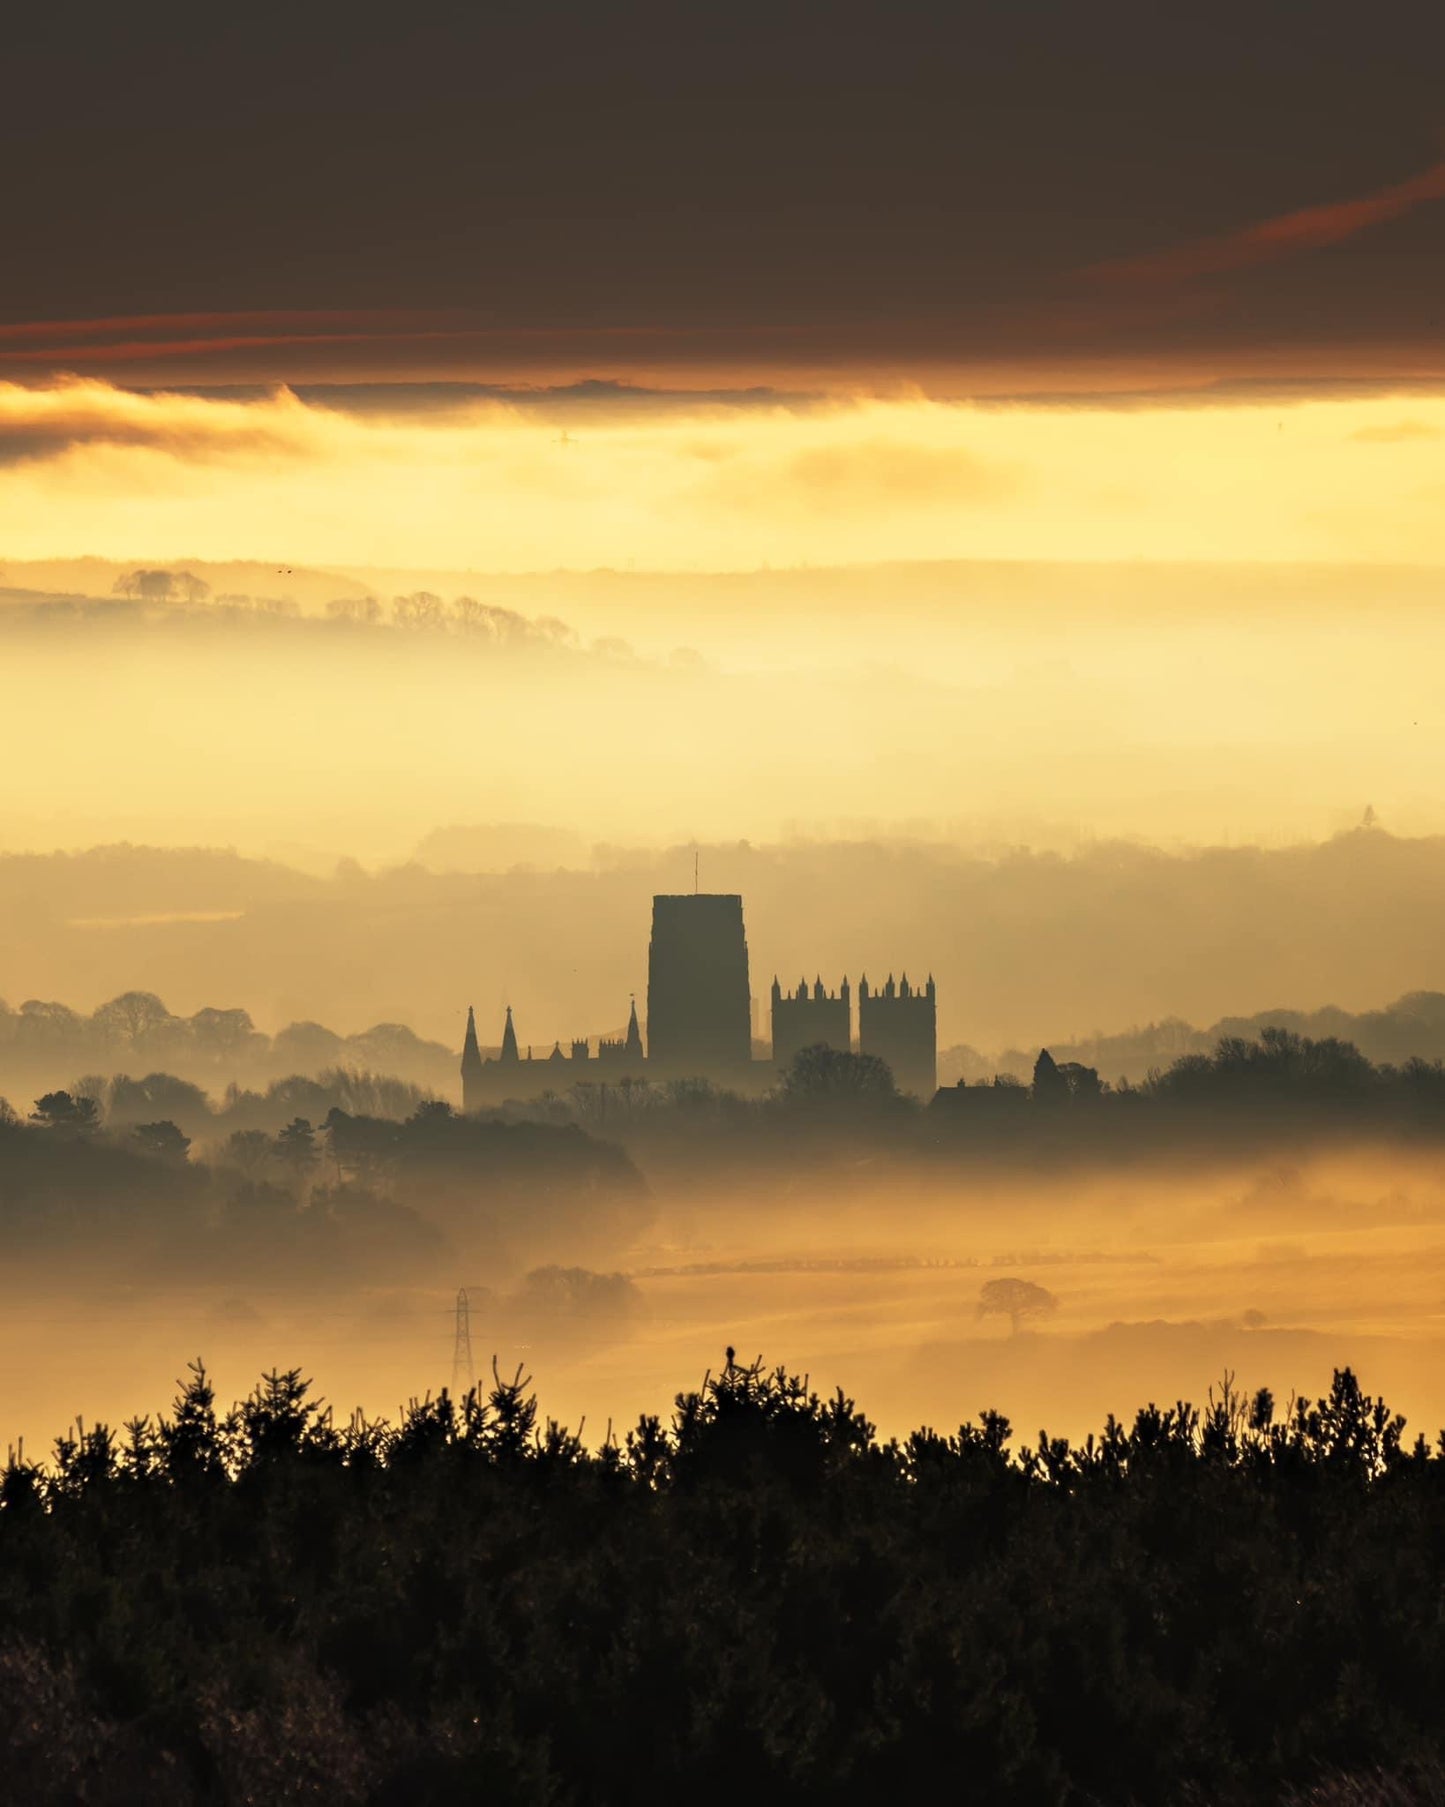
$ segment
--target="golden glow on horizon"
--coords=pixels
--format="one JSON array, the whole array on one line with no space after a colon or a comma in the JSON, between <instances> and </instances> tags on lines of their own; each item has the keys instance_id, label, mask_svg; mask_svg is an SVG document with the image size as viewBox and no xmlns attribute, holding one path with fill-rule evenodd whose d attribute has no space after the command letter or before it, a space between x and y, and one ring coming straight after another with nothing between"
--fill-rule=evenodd
<instances>
[{"instance_id":1,"label":"golden glow on horizon","mask_svg":"<svg viewBox=\"0 0 1445 1807\"><path fill-rule=\"evenodd\" d=\"M14 560L96 554L119 559L282 559L308 564L497 570L620 568L702 570L920 559L1183 560L1440 563L1445 551L1437 520L1445 488L1445 395L1138 407L978 405L906 397L809 404L630 403L517 407L488 402L424 415L359 417L304 404L286 390L256 402L135 393L77 380L40 390L0 384L0 551Z\"/></svg>"}]
</instances>

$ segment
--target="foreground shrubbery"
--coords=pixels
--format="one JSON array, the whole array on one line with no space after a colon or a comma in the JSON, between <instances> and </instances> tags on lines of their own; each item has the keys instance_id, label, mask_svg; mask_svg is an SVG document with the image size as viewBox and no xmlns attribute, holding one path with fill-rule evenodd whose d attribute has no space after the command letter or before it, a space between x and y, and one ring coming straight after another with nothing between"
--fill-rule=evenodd
<instances>
[{"instance_id":1,"label":"foreground shrubbery","mask_svg":"<svg viewBox=\"0 0 1445 1807\"><path fill-rule=\"evenodd\" d=\"M416 1403L397 1425L332 1422L296 1374L269 1375L248 1401L221 1417L199 1368L168 1419L63 1439L47 1469L11 1458L0 1492L0 1794L28 1801L828 1801L1257 1801L1320 1788L1320 1801L1431 1800L1445 1733L1445 1451L1402 1445L1402 1423L1341 1372L1328 1398L1275 1420L1268 1395L1144 1412L1077 1447L1047 1438L1012 1454L1004 1419L882 1444L851 1402L732 1360L721 1375L597 1453L537 1414L520 1375L483 1398Z\"/></svg>"}]
</instances>

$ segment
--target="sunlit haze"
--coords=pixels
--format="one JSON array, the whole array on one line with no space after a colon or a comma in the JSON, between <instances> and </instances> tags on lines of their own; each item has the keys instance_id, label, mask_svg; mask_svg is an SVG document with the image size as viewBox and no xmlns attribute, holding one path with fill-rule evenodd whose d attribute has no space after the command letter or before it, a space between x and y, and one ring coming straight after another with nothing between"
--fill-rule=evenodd
<instances>
[{"instance_id":1,"label":"sunlit haze","mask_svg":"<svg viewBox=\"0 0 1445 1807\"><path fill-rule=\"evenodd\" d=\"M857 6L276 7L39 8L7 24L0 378L0 1744L0 1799L31 1803L932 1801L1218 1807L1422 1807L1445 1800L1440 1506L1445 1426L1445 234L1441 8Z\"/></svg>"},{"instance_id":2,"label":"sunlit haze","mask_svg":"<svg viewBox=\"0 0 1445 1807\"><path fill-rule=\"evenodd\" d=\"M1431 392L1249 399L1188 395L959 400L831 394L788 398L765 389L706 395L555 388L503 403L443 392L427 406L403 388L392 405L349 411L342 390L325 406L281 389L257 399L124 391L90 379L41 388L0 387L0 452L6 457L7 553L12 559L63 558L79 550L142 562L168 557L361 567L506 573L605 568L685 572L930 560L1437 563L1445 407Z\"/></svg>"}]
</instances>

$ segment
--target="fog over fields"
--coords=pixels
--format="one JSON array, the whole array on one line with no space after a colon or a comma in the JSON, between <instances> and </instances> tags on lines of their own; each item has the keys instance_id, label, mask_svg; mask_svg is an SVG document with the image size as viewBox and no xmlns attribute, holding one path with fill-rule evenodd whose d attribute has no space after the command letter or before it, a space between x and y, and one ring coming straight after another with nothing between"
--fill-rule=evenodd
<instances>
[{"instance_id":1,"label":"fog over fields","mask_svg":"<svg viewBox=\"0 0 1445 1807\"><path fill-rule=\"evenodd\" d=\"M423 1250L413 1275L359 1253L333 1278L264 1261L223 1274L108 1277L68 1254L28 1259L16 1271L24 1286L0 1333L8 1434L38 1448L77 1410L117 1420L165 1400L187 1360L203 1355L227 1400L272 1365L303 1366L338 1409L382 1410L451 1382L456 1287L469 1286L475 1366L526 1364L549 1411L601 1437L608 1422L662 1409L731 1343L856 1393L890 1433L926 1420L947 1429L994 1406L1025 1432L1078 1435L1146 1400L1198 1399L1229 1370L1243 1387L1316 1394L1345 1362L1431 1438L1445 1420L1439 1375L1445 1348L1445 1206L1435 1157L1367 1148L1219 1163L1184 1180L1166 1165L1125 1174L1094 1171L945 1179L921 1169L829 1171L780 1183L762 1173L713 1197L702 1187L653 1184L643 1204L569 1211L496 1244L451 1212L443 1244ZM997 1276L1028 1278L1057 1298L1056 1313L1011 1335L1007 1320L977 1316L980 1287Z\"/></svg>"},{"instance_id":2,"label":"fog over fields","mask_svg":"<svg viewBox=\"0 0 1445 1807\"><path fill-rule=\"evenodd\" d=\"M0 635L12 681L5 733L13 782L0 813L0 1089L23 1114L45 1088L169 1072L210 1097L165 1095L204 1164L227 1089L343 1072L345 1108L412 1110L426 1097L457 1098L455 1061L469 1004L493 1047L510 1004L524 1048L619 1032L645 986L650 897L692 886L744 895L758 1038L771 978L936 977L942 1080L1028 1072L1043 1044L1117 1082L1269 1023L1354 1040L1377 1062L1445 1053L1438 926L1445 906L1445 826L1421 749L1438 729L1434 579L1402 570L940 564L826 571L518 576L88 560L7 567ZM400 1180L366 1223L344 1199L320 1211L350 1253L331 1278L282 1258L221 1277L185 1261L116 1279L35 1248L25 1300L4 1331L12 1428L39 1437L71 1408L116 1414L157 1400L186 1359L203 1352L235 1389L264 1361L307 1364L336 1402L379 1409L448 1379L456 1288L473 1290L475 1349L535 1366L550 1409L575 1418L657 1408L731 1342L857 1389L879 1413L951 1421L986 1404L1072 1430L1152 1393L1200 1392L1228 1366L1287 1395L1348 1358L1407 1411L1439 1414L1438 1188L1424 1154L1305 1145L1230 1151L1187 1179L1168 1165L951 1175L882 1153L780 1173L766 1154L715 1191L635 1150L639 1191L619 1216L564 1183L528 1228L476 1240L489 1183L442 1206ZM975 1313L980 1285L997 1273L1035 1279L1058 1297L1057 1315L1016 1335Z\"/></svg>"}]
</instances>

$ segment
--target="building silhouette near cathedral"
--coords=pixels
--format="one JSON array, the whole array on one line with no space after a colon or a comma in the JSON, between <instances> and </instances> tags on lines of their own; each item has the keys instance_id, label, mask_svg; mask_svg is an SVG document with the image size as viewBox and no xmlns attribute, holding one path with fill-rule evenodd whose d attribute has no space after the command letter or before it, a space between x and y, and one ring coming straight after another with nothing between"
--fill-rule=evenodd
<instances>
[{"instance_id":1,"label":"building silhouette near cathedral","mask_svg":"<svg viewBox=\"0 0 1445 1807\"><path fill-rule=\"evenodd\" d=\"M801 979L795 993L784 993L775 975L771 995L771 1024L773 1063L778 1072L786 1070L800 1051L807 1047L822 1045L841 1052L852 1052L853 1040L849 983L845 977L836 993L827 993L819 977L810 991L805 981Z\"/></svg>"},{"instance_id":2,"label":"building silhouette near cathedral","mask_svg":"<svg viewBox=\"0 0 1445 1807\"><path fill-rule=\"evenodd\" d=\"M931 1099L936 1089L936 988L931 973L922 989L911 988L905 972L896 988L891 973L883 987L871 992L865 975L859 986L859 1051L878 1057L890 1067L900 1090Z\"/></svg>"},{"instance_id":3,"label":"building silhouette near cathedral","mask_svg":"<svg viewBox=\"0 0 1445 1807\"><path fill-rule=\"evenodd\" d=\"M936 991L931 974L923 988L910 987L906 974L871 990L865 975L859 982L856 1039L848 979L830 993L819 978L785 993L775 976L771 993L771 1059L754 1055L748 953L740 894L655 895L648 963L646 1049L634 999L625 1036L591 1043L582 1037L540 1056L521 1053L510 1006L506 1012L500 1051L484 1058L470 1007L461 1065L463 1108L467 1112L586 1084L695 1079L740 1091L765 1089L805 1047L818 1046L879 1057L890 1067L900 1090L930 1099L936 1090Z\"/></svg>"}]
</instances>

